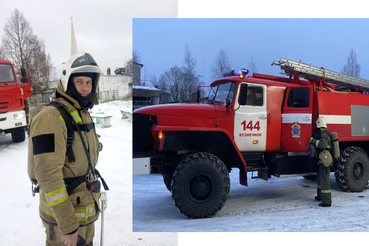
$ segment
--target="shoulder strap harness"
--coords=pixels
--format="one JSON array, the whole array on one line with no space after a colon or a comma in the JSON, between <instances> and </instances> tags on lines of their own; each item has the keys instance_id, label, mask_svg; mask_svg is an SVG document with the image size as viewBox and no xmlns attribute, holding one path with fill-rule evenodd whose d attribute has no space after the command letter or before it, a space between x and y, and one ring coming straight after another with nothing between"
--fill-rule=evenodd
<instances>
[{"instance_id":1,"label":"shoulder strap harness","mask_svg":"<svg viewBox=\"0 0 369 246\"><path fill-rule=\"evenodd\" d=\"M66 153L68 157L69 162L74 162L75 160L74 151L73 153L72 145L74 137L74 133L75 129L78 131L88 159L88 163L91 170L91 173L87 175L71 178L65 178L64 181L67 185L67 192L70 193L81 184L84 182L88 182L96 177L100 177L103 184L105 190L109 190L108 186L104 180L101 176L97 169L94 169L91 163L90 156L83 138L81 132L81 130L89 132L90 130L94 129L94 124L93 122L86 124L77 124L74 119L74 118L69 111L65 106L65 105L58 101L52 101L47 105L54 106L59 111L63 118L66 124L67 130L67 136Z\"/></svg>"}]
</instances>

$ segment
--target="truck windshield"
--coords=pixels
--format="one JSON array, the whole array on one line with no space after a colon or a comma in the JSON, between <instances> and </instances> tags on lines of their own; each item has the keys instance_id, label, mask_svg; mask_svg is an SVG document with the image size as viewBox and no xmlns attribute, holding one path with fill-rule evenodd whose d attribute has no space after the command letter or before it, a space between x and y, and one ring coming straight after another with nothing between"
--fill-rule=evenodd
<instances>
[{"instance_id":1,"label":"truck windshield","mask_svg":"<svg viewBox=\"0 0 369 246\"><path fill-rule=\"evenodd\" d=\"M232 103L234 98L236 86L236 84L232 82L227 82L225 83L219 84L212 87L211 88L208 98L208 102L211 103L222 103L226 104L228 99L229 103Z\"/></svg>"},{"instance_id":2,"label":"truck windshield","mask_svg":"<svg viewBox=\"0 0 369 246\"><path fill-rule=\"evenodd\" d=\"M16 79L12 66L8 64L0 64L0 83L4 83L15 82L16 80Z\"/></svg>"}]
</instances>

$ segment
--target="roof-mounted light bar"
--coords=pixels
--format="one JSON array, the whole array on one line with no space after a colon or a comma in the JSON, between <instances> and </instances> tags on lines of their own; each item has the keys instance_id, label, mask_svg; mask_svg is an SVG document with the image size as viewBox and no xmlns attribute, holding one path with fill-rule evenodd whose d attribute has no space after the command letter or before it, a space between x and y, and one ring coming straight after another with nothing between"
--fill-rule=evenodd
<instances>
[{"instance_id":1,"label":"roof-mounted light bar","mask_svg":"<svg viewBox=\"0 0 369 246\"><path fill-rule=\"evenodd\" d=\"M249 70L244 68L238 68L240 69L236 69L229 71L231 72L225 73L224 72L223 77L234 76L240 76L240 78L244 78L249 72Z\"/></svg>"}]
</instances>

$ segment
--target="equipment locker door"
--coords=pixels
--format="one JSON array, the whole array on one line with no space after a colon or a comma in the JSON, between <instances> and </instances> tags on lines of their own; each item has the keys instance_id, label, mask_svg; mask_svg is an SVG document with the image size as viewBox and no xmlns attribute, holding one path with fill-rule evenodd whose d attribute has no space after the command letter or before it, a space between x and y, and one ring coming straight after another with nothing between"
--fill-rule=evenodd
<instances>
[{"instance_id":1,"label":"equipment locker door","mask_svg":"<svg viewBox=\"0 0 369 246\"><path fill-rule=\"evenodd\" d=\"M267 114L266 110L267 108L266 85L258 84L249 84L243 83L242 89L240 93L246 96L246 105L240 105L236 104L235 107L234 135L234 139L240 151L254 151L261 152L265 151L266 145L266 138L267 126L266 122L267 118Z\"/></svg>"},{"instance_id":2,"label":"equipment locker door","mask_svg":"<svg viewBox=\"0 0 369 246\"><path fill-rule=\"evenodd\" d=\"M287 151L298 152L306 152L312 132L312 118L313 100L312 86L308 86L304 87L300 87L296 88L292 87L288 88L286 96L283 107L282 118L282 148Z\"/></svg>"}]
</instances>

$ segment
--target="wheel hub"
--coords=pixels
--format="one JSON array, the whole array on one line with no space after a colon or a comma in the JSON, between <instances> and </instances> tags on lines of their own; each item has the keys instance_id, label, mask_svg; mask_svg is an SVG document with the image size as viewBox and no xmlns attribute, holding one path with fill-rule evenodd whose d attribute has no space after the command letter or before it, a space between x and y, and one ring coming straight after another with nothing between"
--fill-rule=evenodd
<instances>
[{"instance_id":1,"label":"wheel hub","mask_svg":"<svg viewBox=\"0 0 369 246\"><path fill-rule=\"evenodd\" d=\"M207 198L211 192L212 188L210 178L204 175L198 175L192 179L190 186L190 192L193 197L200 200L203 200Z\"/></svg>"},{"instance_id":2,"label":"wheel hub","mask_svg":"<svg viewBox=\"0 0 369 246\"><path fill-rule=\"evenodd\" d=\"M355 164L353 168L353 174L355 179L357 180L361 179L361 178L363 174L363 167L362 163L358 162L356 163Z\"/></svg>"}]
</instances>

